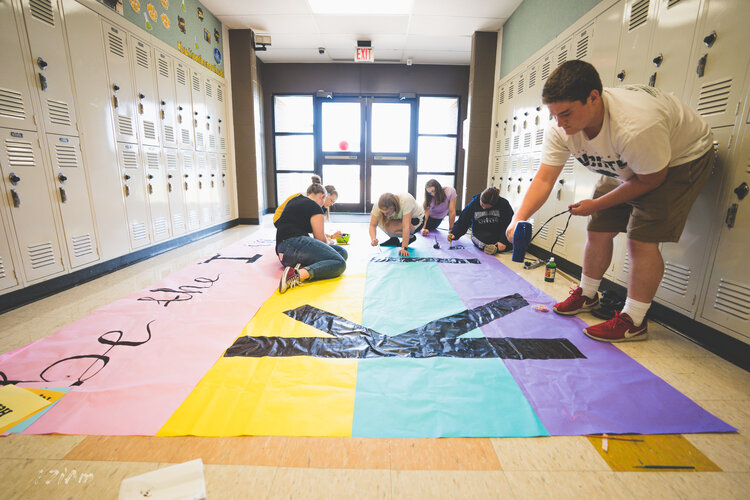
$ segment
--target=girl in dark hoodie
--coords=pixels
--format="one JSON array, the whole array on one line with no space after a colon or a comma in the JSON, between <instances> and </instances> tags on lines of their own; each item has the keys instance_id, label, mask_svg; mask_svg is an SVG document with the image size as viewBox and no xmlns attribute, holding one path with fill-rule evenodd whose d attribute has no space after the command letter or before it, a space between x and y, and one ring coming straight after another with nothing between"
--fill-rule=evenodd
<instances>
[{"instance_id":1,"label":"girl in dark hoodie","mask_svg":"<svg viewBox=\"0 0 750 500\"><path fill-rule=\"evenodd\" d=\"M471 228L472 232L471 239L474 244L488 254L492 255L498 252L508 251L512 249L512 245L506 237L505 232L512 219L514 213L508 201L500 196L499 190L494 187L488 187L479 195L474 196L471 201L462 211L452 230L448 235L449 241L460 238Z\"/></svg>"}]
</instances>

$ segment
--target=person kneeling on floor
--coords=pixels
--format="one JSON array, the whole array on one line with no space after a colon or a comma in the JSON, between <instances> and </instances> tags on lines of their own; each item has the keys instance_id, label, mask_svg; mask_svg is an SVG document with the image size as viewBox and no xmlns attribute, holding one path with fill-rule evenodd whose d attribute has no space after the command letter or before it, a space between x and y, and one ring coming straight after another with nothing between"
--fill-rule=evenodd
<instances>
[{"instance_id":1,"label":"person kneeling on floor","mask_svg":"<svg viewBox=\"0 0 750 500\"><path fill-rule=\"evenodd\" d=\"M499 190L495 187L488 187L480 194L473 197L471 201L462 211L452 230L448 235L448 241L460 238L471 228L471 236L472 242L486 253L492 255L496 253L511 250L512 246L505 233L514 213L508 201L500 196Z\"/></svg>"},{"instance_id":2,"label":"person kneeling on floor","mask_svg":"<svg viewBox=\"0 0 750 500\"><path fill-rule=\"evenodd\" d=\"M380 246L400 246L399 255L404 257L408 255L408 245L416 240L415 233L422 228L424 221L424 210L408 192L397 194L385 193L381 195L376 205L372 207L369 229L372 247L379 244L377 237L377 228L380 227L390 238ZM403 234L403 240L399 239Z\"/></svg>"}]
</instances>

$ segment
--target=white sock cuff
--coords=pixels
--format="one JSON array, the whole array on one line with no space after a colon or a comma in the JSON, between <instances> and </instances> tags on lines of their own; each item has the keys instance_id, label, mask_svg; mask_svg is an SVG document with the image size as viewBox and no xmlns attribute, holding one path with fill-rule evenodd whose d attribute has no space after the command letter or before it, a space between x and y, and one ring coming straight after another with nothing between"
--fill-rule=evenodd
<instances>
[{"instance_id":1,"label":"white sock cuff","mask_svg":"<svg viewBox=\"0 0 750 500\"><path fill-rule=\"evenodd\" d=\"M638 301L629 297L628 297L623 308L622 313L627 313L633 321L634 325L639 326L641 325L650 307L651 302L646 303Z\"/></svg>"},{"instance_id":2,"label":"white sock cuff","mask_svg":"<svg viewBox=\"0 0 750 500\"><path fill-rule=\"evenodd\" d=\"M599 288L602 279L597 280L589 277L585 275L582 275L580 286L582 289L582 295L583 295L589 298L594 298Z\"/></svg>"}]
</instances>

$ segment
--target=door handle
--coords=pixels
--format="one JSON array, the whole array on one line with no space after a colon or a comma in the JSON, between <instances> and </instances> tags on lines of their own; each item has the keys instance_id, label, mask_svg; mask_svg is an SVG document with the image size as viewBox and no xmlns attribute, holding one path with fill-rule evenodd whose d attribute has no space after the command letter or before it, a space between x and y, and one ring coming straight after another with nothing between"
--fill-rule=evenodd
<instances>
[{"instance_id":1,"label":"door handle","mask_svg":"<svg viewBox=\"0 0 750 500\"><path fill-rule=\"evenodd\" d=\"M21 180L19 176L18 176L13 172L11 172L8 177L11 184L15 186Z\"/></svg>"},{"instance_id":2,"label":"door handle","mask_svg":"<svg viewBox=\"0 0 750 500\"><path fill-rule=\"evenodd\" d=\"M697 65L696 72L699 78L704 76L705 68L707 60L707 55L709 54L704 54L699 60Z\"/></svg>"},{"instance_id":3,"label":"door handle","mask_svg":"<svg viewBox=\"0 0 750 500\"><path fill-rule=\"evenodd\" d=\"M67 197L65 189L63 187L59 187L60 198L62 203L66 203L67 199Z\"/></svg>"},{"instance_id":4,"label":"door handle","mask_svg":"<svg viewBox=\"0 0 750 500\"><path fill-rule=\"evenodd\" d=\"M11 190L10 189L13 206L16 208L20 207L21 202L20 198L16 190L12 189Z\"/></svg>"},{"instance_id":5,"label":"door handle","mask_svg":"<svg viewBox=\"0 0 750 500\"><path fill-rule=\"evenodd\" d=\"M45 76L40 73L38 74L40 85L41 91L45 91L48 87L47 80Z\"/></svg>"}]
</instances>

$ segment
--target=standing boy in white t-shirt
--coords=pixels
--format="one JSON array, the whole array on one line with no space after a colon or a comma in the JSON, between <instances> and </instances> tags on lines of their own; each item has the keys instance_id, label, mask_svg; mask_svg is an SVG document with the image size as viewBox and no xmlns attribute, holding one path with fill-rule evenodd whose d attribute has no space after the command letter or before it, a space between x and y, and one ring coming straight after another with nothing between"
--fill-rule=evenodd
<instances>
[{"instance_id":1,"label":"standing boy in white t-shirt","mask_svg":"<svg viewBox=\"0 0 750 500\"><path fill-rule=\"evenodd\" d=\"M550 76L543 89L542 98L557 123L551 121L546 131L540 168L506 233L511 240L517 221L526 220L545 203L570 153L589 170L603 174L591 199L582 200L568 207L573 215L590 216L580 287L572 291L570 297L554 306L555 313L572 315L595 308L599 304L598 287L612 259L614 237L621 232L627 232L630 263L628 282L628 296L623 310L610 320L584 329L586 335L599 341L616 342L647 339L646 315L663 275L664 265L659 248L659 242L678 242L692 205L710 175L714 160L712 133L708 124L694 111L674 97L652 87L636 86L603 89L598 73L591 64L576 60L563 63Z\"/></svg>"}]
</instances>

